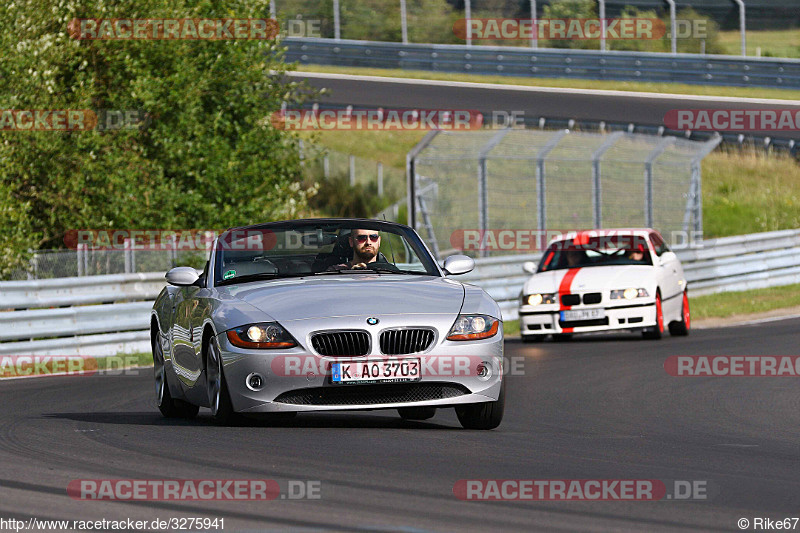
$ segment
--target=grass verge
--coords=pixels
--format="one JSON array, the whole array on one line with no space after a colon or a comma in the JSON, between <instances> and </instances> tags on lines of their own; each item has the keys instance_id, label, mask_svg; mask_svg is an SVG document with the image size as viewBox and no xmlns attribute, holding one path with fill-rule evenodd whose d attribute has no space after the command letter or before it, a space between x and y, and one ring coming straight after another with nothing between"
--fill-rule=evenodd
<instances>
[{"instance_id":1,"label":"grass verge","mask_svg":"<svg viewBox=\"0 0 800 533\"><path fill-rule=\"evenodd\" d=\"M746 36L746 47L748 56L756 56L757 49L761 48L761 55L769 57L800 58L800 28L779 30L748 30ZM718 33L719 44L723 46L727 54L736 55L741 54L740 33L737 29L732 31L722 31Z\"/></svg>"},{"instance_id":2,"label":"grass verge","mask_svg":"<svg viewBox=\"0 0 800 533\"><path fill-rule=\"evenodd\" d=\"M679 94L703 96L723 96L728 97L800 100L800 90L699 85L600 80L585 80L561 78L536 78L437 72L397 69L387 69L356 67L346 67L304 64L298 66L298 72L313 72L407 78L480 83L488 83L542 87L628 91L634 92Z\"/></svg>"}]
</instances>

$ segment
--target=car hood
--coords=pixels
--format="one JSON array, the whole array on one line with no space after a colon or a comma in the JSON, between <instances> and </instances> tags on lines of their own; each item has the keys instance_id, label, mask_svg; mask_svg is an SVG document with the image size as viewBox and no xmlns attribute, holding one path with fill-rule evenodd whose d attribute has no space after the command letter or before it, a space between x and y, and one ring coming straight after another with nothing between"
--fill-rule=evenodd
<instances>
[{"instance_id":1,"label":"car hood","mask_svg":"<svg viewBox=\"0 0 800 533\"><path fill-rule=\"evenodd\" d=\"M445 278L431 276L370 274L347 274L263 281L223 287L220 292L248 303L278 321L287 321L303 319L351 316L398 314L402 313L451 314L455 316L461 309L464 298L464 287L458 282Z\"/></svg>"},{"instance_id":2,"label":"car hood","mask_svg":"<svg viewBox=\"0 0 800 533\"><path fill-rule=\"evenodd\" d=\"M586 267L577 269L564 269L538 273L532 276L525 284L524 292L528 294L535 293L554 293L559 291L562 281L570 270L577 271L566 289L573 292L579 292L621 289L632 287L637 288L641 287L646 288L650 287L654 280L654 271L652 266L640 265L617 265L609 266Z\"/></svg>"}]
</instances>

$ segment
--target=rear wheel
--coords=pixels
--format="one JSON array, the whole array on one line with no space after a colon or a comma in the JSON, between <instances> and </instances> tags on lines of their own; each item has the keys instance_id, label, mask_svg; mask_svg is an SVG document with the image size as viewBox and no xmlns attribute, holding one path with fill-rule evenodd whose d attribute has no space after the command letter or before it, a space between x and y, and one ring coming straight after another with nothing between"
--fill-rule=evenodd
<instances>
[{"instance_id":1,"label":"rear wheel","mask_svg":"<svg viewBox=\"0 0 800 533\"><path fill-rule=\"evenodd\" d=\"M455 410L459 421L464 429L473 429L488 430L493 429L499 426L502 420L504 411L505 391L505 380L503 380L497 401L456 406Z\"/></svg>"},{"instance_id":2,"label":"rear wheel","mask_svg":"<svg viewBox=\"0 0 800 533\"><path fill-rule=\"evenodd\" d=\"M691 320L688 297L687 291L683 291L683 299L681 313L681 321L671 322L669 325L669 331L672 336L687 336L689 333Z\"/></svg>"},{"instance_id":3,"label":"rear wheel","mask_svg":"<svg viewBox=\"0 0 800 533\"><path fill-rule=\"evenodd\" d=\"M664 332L664 322L662 305L660 293L656 293L656 325L645 329L642 333L645 339L656 340L661 339Z\"/></svg>"},{"instance_id":4,"label":"rear wheel","mask_svg":"<svg viewBox=\"0 0 800 533\"><path fill-rule=\"evenodd\" d=\"M222 367L220 350L213 335L208 341L206 349L207 356L206 361L207 388L212 418L217 422L221 424L227 424L232 422L236 419L236 414L233 409L226 381L223 372Z\"/></svg>"},{"instance_id":5,"label":"rear wheel","mask_svg":"<svg viewBox=\"0 0 800 533\"><path fill-rule=\"evenodd\" d=\"M432 418L436 412L436 407L406 407L404 408L398 408L398 412L401 418L405 420L426 420Z\"/></svg>"},{"instance_id":6,"label":"rear wheel","mask_svg":"<svg viewBox=\"0 0 800 533\"><path fill-rule=\"evenodd\" d=\"M162 343L162 338L160 330L152 340L152 348L154 364L155 385L156 399L158 407L163 416L170 418L185 418L190 419L195 417L199 411L199 407L178 399L172 399L168 386Z\"/></svg>"}]
</instances>

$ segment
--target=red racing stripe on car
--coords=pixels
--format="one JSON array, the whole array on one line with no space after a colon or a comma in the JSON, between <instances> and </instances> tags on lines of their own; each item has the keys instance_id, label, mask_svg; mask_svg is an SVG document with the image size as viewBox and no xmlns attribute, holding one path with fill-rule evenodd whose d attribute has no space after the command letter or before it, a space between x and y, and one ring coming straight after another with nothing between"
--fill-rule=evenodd
<instances>
[{"instance_id":1,"label":"red racing stripe on car","mask_svg":"<svg viewBox=\"0 0 800 533\"><path fill-rule=\"evenodd\" d=\"M580 268L574 268L568 270L562 279L558 291L560 310L568 310L572 306L567 306L563 304L561 297L564 294L569 294L571 291L571 286ZM572 333L575 328L563 328L561 332L568 333Z\"/></svg>"}]
</instances>

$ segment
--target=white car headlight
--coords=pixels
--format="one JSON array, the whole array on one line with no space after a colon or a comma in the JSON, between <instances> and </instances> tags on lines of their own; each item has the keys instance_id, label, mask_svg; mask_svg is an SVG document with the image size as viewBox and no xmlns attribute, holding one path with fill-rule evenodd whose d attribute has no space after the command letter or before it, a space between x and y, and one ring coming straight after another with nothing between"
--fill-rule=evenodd
<instances>
[{"instance_id":1,"label":"white car headlight","mask_svg":"<svg viewBox=\"0 0 800 533\"><path fill-rule=\"evenodd\" d=\"M648 297L649 295L646 289L642 288L626 288L628 289L612 290L609 297L612 299L623 299L632 300L636 298L644 297Z\"/></svg>"},{"instance_id":2,"label":"white car headlight","mask_svg":"<svg viewBox=\"0 0 800 533\"><path fill-rule=\"evenodd\" d=\"M447 336L447 340L476 340L488 338L494 336L498 331L500 321L492 317L485 315L468 315L459 315Z\"/></svg>"},{"instance_id":3,"label":"white car headlight","mask_svg":"<svg viewBox=\"0 0 800 533\"><path fill-rule=\"evenodd\" d=\"M555 293L536 293L528 295L523 295L522 301L523 305L529 305L534 306L542 304L555 304Z\"/></svg>"}]
</instances>

